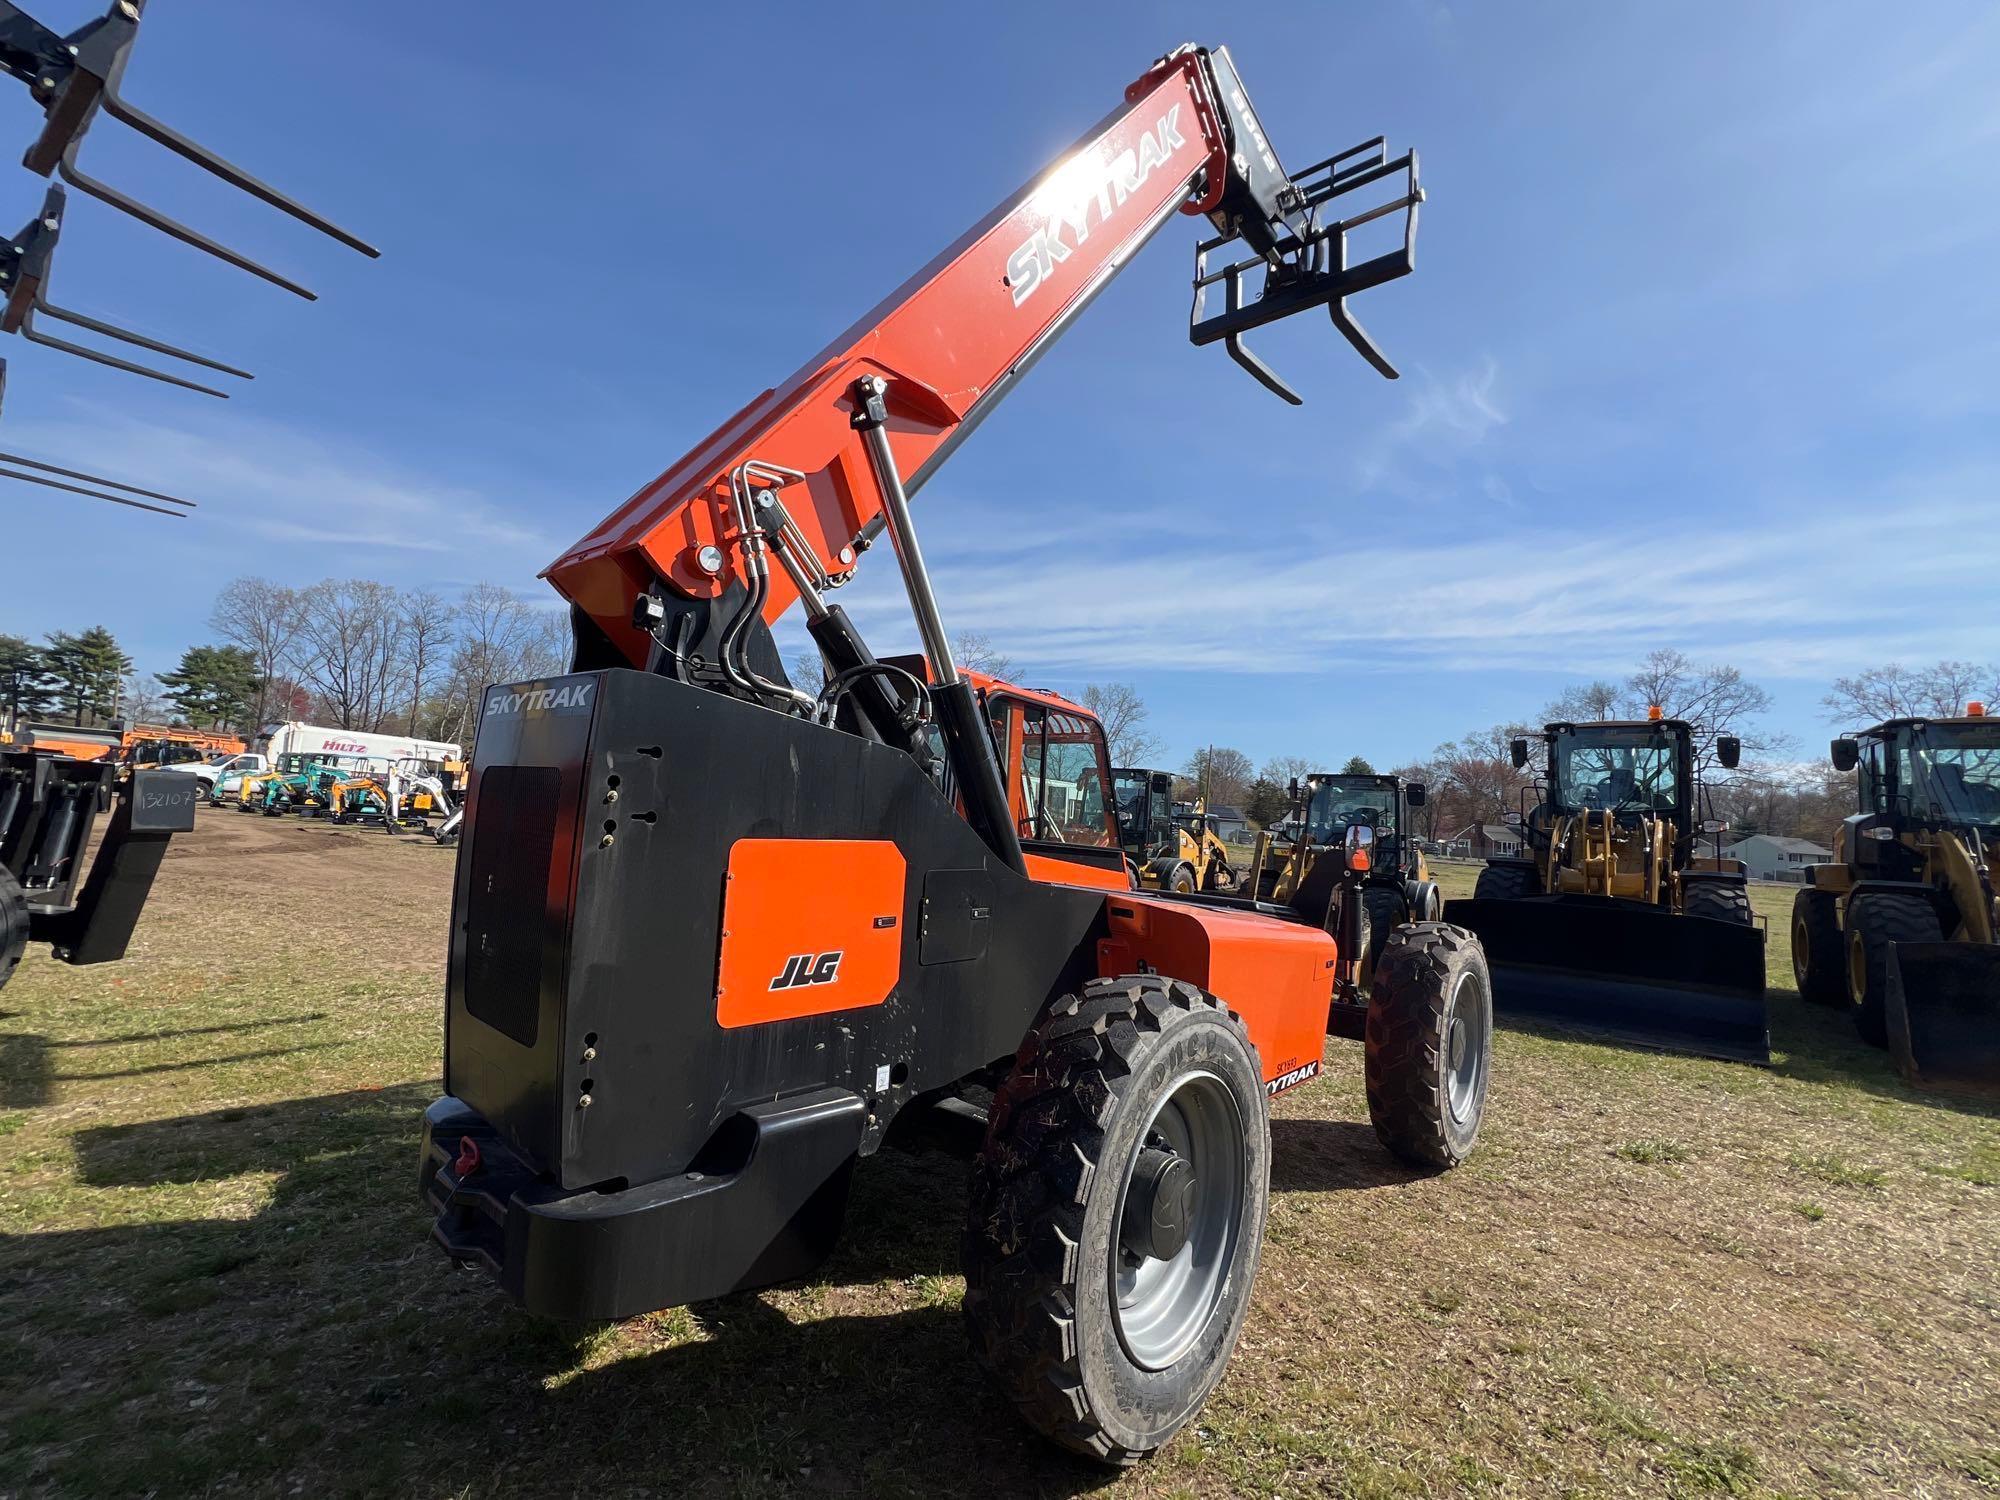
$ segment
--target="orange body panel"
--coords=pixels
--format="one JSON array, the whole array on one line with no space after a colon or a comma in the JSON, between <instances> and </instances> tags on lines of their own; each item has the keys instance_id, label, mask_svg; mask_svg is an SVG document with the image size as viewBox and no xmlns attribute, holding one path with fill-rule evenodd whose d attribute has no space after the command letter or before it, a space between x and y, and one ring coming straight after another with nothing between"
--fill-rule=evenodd
<instances>
[{"instance_id":1,"label":"orange body panel","mask_svg":"<svg viewBox=\"0 0 2000 1500\"><path fill-rule=\"evenodd\" d=\"M1074 862L1060 858L1024 851L1027 873L1031 879L1045 883L1089 887L1123 892L1132 889L1129 874L1122 868L1116 869Z\"/></svg>"},{"instance_id":2,"label":"orange body panel","mask_svg":"<svg viewBox=\"0 0 2000 1500\"><path fill-rule=\"evenodd\" d=\"M716 995L717 1023L727 1028L878 1005L888 998L899 978L906 869L901 853L892 842L864 840L741 839L731 847L726 882Z\"/></svg>"},{"instance_id":3,"label":"orange body panel","mask_svg":"<svg viewBox=\"0 0 2000 1500\"><path fill-rule=\"evenodd\" d=\"M1322 929L1238 910L1203 906L1135 893L1128 898L1107 900L1110 936L1099 944L1099 973L1110 976L1150 970L1200 986L1220 998L1243 1017L1259 1055L1266 1085L1287 1087L1317 1074L1324 1044L1337 950L1333 938Z\"/></svg>"}]
</instances>

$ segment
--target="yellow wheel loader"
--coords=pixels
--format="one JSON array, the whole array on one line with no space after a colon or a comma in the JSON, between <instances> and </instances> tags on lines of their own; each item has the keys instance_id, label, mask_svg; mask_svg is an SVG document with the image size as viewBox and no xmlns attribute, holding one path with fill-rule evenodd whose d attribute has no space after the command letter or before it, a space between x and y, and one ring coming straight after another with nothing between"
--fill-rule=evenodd
<instances>
[{"instance_id":1,"label":"yellow wheel loader","mask_svg":"<svg viewBox=\"0 0 2000 1500\"><path fill-rule=\"evenodd\" d=\"M1192 813L1174 813L1171 773L1133 768L1113 768L1112 774L1121 846L1133 864L1141 888L1181 892L1236 893L1242 881L1230 859L1228 847L1215 832L1213 822L1198 805Z\"/></svg>"},{"instance_id":2,"label":"yellow wheel loader","mask_svg":"<svg viewBox=\"0 0 2000 1500\"><path fill-rule=\"evenodd\" d=\"M1363 967L1364 980L1395 929L1408 923L1440 920L1441 896L1415 838L1410 811L1425 805L1426 785L1390 775L1341 775L1313 772L1302 784L1293 780L1288 789L1297 820L1296 835L1288 840L1268 831L1259 835L1243 891L1261 900L1290 905L1296 899L1317 911L1345 874L1344 843L1348 827L1368 827L1374 835L1368 868L1359 878L1362 901Z\"/></svg>"},{"instance_id":3,"label":"yellow wheel loader","mask_svg":"<svg viewBox=\"0 0 2000 1500\"><path fill-rule=\"evenodd\" d=\"M1525 855L1487 861L1471 899L1447 902L1443 918L1478 932L1493 964L1497 1010L1625 1044L1768 1064L1764 937L1752 914L1743 863L1699 854L1701 788L1695 773L1691 725L1662 716L1656 706L1647 720L1549 724L1542 733L1546 760L1534 803L1521 820ZM1732 770L1740 759L1740 741L1723 735L1717 739L1718 760ZM1530 762L1530 740L1517 737L1510 748L1517 769Z\"/></svg>"},{"instance_id":4,"label":"yellow wheel loader","mask_svg":"<svg viewBox=\"0 0 2000 1500\"><path fill-rule=\"evenodd\" d=\"M2000 838L2000 723L1974 702L1962 718L1897 718L1832 744L1835 768L1858 771L1859 811L1842 823L1839 862L1807 868L1808 885L1795 896L1791 928L1793 970L1802 999L1849 1007L1864 1040L1888 1048L1899 1073L1910 1083L2000 1087L2000 920L1988 851Z\"/></svg>"}]
</instances>

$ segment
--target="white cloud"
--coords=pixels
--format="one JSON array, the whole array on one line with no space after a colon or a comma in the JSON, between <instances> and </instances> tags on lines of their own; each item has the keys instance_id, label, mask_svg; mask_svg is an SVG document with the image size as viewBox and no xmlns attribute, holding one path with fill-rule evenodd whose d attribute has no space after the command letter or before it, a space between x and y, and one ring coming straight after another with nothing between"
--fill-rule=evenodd
<instances>
[{"instance_id":1,"label":"white cloud","mask_svg":"<svg viewBox=\"0 0 2000 1500\"><path fill-rule=\"evenodd\" d=\"M1761 505L1754 520L1729 527L1706 515L1610 515L1585 527L1510 523L1506 536L1441 542L1385 528L1369 544L1315 539L1289 553L1262 536L1145 548L1142 534L1108 526L1097 539L1105 554L1067 542L998 557L980 541L960 541L959 527L934 527L929 552L950 627L991 633L1015 659L1052 674L1179 670L1238 675L1413 669L1620 675L1643 652L1665 645L1771 677L1820 677L1893 656L2000 658L2000 622L1979 611L1940 611L1939 600L1990 598L1994 567L1989 550L1966 543L1986 530L1995 475L1962 475L1838 503ZM856 587L846 606L871 633L894 639L908 634L907 610L890 566Z\"/></svg>"},{"instance_id":2,"label":"white cloud","mask_svg":"<svg viewBox=\"0 0 2000 1500\"><path fill-rule=\"evenodd\" d=\"M319 572L397 573L449 585L481 577L531 577L560 547L551 536L514 519L482 493L462 483L407 471L361 450L343 451L295 427L233 413L225 423L192 419L170 427L140 421L116 412L92 409L75 418L19 425L10 439L32 455L68 455L68 462L197 502L192 524L221 533L219 540L254 544L320 560Z\"/></svg>"}]
</instances>

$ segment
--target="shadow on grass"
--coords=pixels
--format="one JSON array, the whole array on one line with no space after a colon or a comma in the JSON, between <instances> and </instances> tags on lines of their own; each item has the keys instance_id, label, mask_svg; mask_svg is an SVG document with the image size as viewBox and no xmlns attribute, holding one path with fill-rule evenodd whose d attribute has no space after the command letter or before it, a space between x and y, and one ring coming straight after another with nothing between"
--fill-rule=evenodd
<instances>
[{"instance_id":1,"label":"shadow on grass","mask_svg":"<svg viewBox=\"0 0 2000 1500\"><path fill-rule=\"evenodd\" d=\"M1771 1070L1778 1075L1808 1083L1833 1085L1860 1090L1900 1102L1948 1109L1974 1116L2000 1117L2000 1098L1943 1089L1915 1089L1906 1084L1895 1071L1887 1052L1862 1042L1847 1008L1806 1004L1791 990L1772 990L1769 1009L1772 1044L1777 1057Z\"/></svg>"},{"instance_id":2,"label":"shadow on grass","mask_svg":"<svg viewBox=\"0 0 2000 1500\"><path fill-rule=\"evenodd\" d=\"M0 1108L38 1108L53 1103L56 1083L135 1077L276 1057L341 1044L315 1043L247 1052L224 1057L186 1060L91 1073L56 1073L54 1061L55 1052L175 1040L193 1036L242 1032L277 1026L303 1024L323 1019L325 1013L315 1012L296 1016L58 1042L35 1033L0 1034Z\"/></svg>"},{"instance_id":3,"label":"shadow on grass","mask_svg":"<svg viewBox=\"0 0 2000 1500\"><path fill-rule=\"evenodd\" d=\"M1432 1174L1409 1167L1386 1152L1369 1123L1348 1120L1284 1117L1271 1120L1273 1192L1319 1192L1367 1189L1411 1182Z\"/></svg>"},{"instance_id":4,"label":"shadow on grass","mask_svg":"<svg viewBox=\"0 0 2000 1500\"><path fill-rule=\"evenodd\" d=\"M313 1493L572 1492L591 1489L689 1494L931 1495L963 1489L1075 1497L1113 1476L1052 1449L1029 1433L968 1358L953 1282L967 1169L945 1155L886 1153L858 1171L843 1245L819 1275L785 1302L825 1312L798 1321L760 1294L743 1295L605 1328L546 1325L521 1314L481 1275L455 1271L430 1246L428 1215L415 1201L418 1118L433 1089L409 1084L78 1133L77 1173L90 1189L152 1189L146 1223L0 1238L0 1405L21 1416L0 1439L0 1466L64 1494L256 1490L297 1478ZM202 1186L257 1173L277 1174L268 1203L248 1220L208 1218ZM178 1219L173 1195L192 1195Z\"/></svg>"}]
</instances>

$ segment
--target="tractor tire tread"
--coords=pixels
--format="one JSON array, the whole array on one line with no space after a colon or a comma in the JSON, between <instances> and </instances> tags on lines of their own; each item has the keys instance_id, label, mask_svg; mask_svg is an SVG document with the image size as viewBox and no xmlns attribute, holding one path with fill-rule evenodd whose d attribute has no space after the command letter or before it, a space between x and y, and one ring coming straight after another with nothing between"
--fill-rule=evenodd
<instances>
[{"instance_id":1,"label":"tractor tire tread","mask_svg":"<svg viewBox=\"0 0 2000 1500\"><path fill-rule=\"evenodd\" d=\"M1887 1047L1886 987L1887 946L1892 943L1937 942L1943 935L1936 910L1927 898L1893 891L1864 891L1850 898L1848 913L1849 942L1859 940L1864 946L1866 991L1853 1005L1856 1027L1863 1040L1876 1047Z\"/></svg>"},{"instance_id":2,"label":"tractor tire tread","mask_svg":"<svg viewBox=\"0 0 2000 1500\"><path fill-rule=\"evenodd\" d=\"M1497 865L1489 864L1482 867L1476 879L1474 895L1475 899L1517 899L1537 893L1531 868L1521 865Z\"/></svg>"},{"instance_id":3,"label":"tractor tire tread","mask_svg":"<svg viewBox=\"0 0 2000 1500\"><path fill-rule=\"evenodd\" d=\"M1795 895L1792 929L1795 979L1801 999L1815 1005L1840 1006L1847 1002L1842 936L1837 897L1831 892L1805 888ZM1803 971L1798 963L1800 927L1806 939Z\"/></svg>"},{"instance_id":4,"label":"tractor tire tread","mask_svg":"<svg viewBox=\"0 0 2000 1500\"><path fill-rule=\"evenodd\" d=\"M1464 955L1480 953L1477 936L1462 927L1437 921L1406 926L1378 963L1366 1021L1366 1095L1371 1121L1384 1148L1412 1165L1441 1169L1457 1166L1469 1152L1478 1132L1476 1123L1470 1139L1456 1145L1448 1139L1440 1099L1443 1068L1443 1023L1450 976Z\"/></svg>"},{"instance_id":5,"label":"tractor tire tread","mask_svg":"<svg viewBox=\"0 0 2000 1500\"><path fill-rule=\"evenodd\" d=\"M1747 885L1730 881L1700 880L1687 883L1683 904L1684 915L1695 917L1703 917L1743 926L1754 926L1755 920Z\"/></svg>"},{"instance_id":6,"label":"tractor tire tread","mask_svg":"<svg viewBox=\"0 0 2000 1500\"><path fill-rule=\"evenodd\" d=\"M24 954L29 939L30 918L25 894L12 873L0 866L0 988L4 988L15 972Z\"/></svg>"},{"instance_id":7,"label":"tractor tire tread","mask_svg":"<svg viewBox=\"0 0 2000 1500\"><path fill-rule=\"evenodd\" d=\"M1159 975L1096 979L1051 1003L1018 1049L1013 1067L993 1097L986 1145L975 1165L962 1256L966 1279L963 1313L974 1354L1032 1426L1075 1452L1110 1466L1129 1467L1147 1455L1114 1443L1091 1417L1079 1357L1076 1313L1067 1288L1074 1284L1086 1205L1108 1128L1120 1108L1146 1033L1158 1034L1177 1012L1218 1011L1249 1042L1241 1017L1199 987Z\"/></svg>"}]
</instances>

